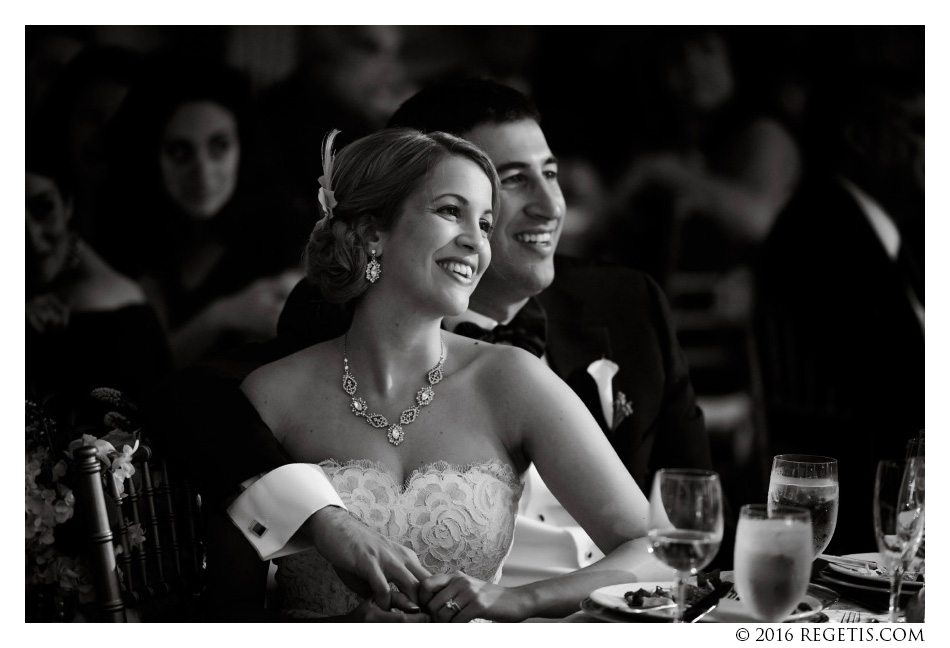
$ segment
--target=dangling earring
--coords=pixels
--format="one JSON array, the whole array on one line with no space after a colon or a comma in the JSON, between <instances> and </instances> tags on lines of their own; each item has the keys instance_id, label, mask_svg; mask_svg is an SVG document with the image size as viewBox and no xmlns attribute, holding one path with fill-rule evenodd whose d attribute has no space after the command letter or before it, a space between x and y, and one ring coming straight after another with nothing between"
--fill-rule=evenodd
<instances>
[{"instance_id":1,"label":"dangling earring","mask_svg":"<svg viewBox=\"0 0 950 648\"><path fill-rule=\"evenodd\" d=\"M381 265L376 258L376 250L371 251L372 258L368 263L366 268L365 277L370 283L374 283L379 279L381 272Z\"/></svg>"}]
</instances>

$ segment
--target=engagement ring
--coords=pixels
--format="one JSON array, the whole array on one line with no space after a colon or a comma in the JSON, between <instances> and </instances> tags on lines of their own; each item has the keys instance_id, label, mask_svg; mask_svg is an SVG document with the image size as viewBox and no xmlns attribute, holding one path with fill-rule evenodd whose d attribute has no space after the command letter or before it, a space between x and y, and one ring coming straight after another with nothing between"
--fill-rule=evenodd
<instances>
[{"instance_id":1,"label":"engagement ring","mask_svg":"<svg viewBox=\"0 0 950 648\"><path fill-rule=\"evenodd\" d=\"M461 611L461 609L454 599L455 598L451 598L445 602L444 607L445 607L457 613Z\"/></svg>"}]
</instances>

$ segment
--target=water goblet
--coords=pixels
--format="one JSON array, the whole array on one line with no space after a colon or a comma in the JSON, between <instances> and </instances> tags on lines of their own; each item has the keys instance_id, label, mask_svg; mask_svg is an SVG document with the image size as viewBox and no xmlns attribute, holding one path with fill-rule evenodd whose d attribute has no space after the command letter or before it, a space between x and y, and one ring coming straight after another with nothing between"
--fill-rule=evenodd
<instances>
[{"instance_id":1,"label":"water goblet","mask_svg":"<svg viewBox=\"0 0 950 648\"><path fill-rule=\"evenodd\" d=\"M768 496L768 506L784 505L804 507L810 511L813 536L813 558L824 552L831 540L836 526L839 500L838 465L835 458L811 455L784 454L774 456L770 478Z\"/></svg>"},{"instance_id":2,"label":"water goblet","mask_svg":"<svg viewBox=\"0 0 950 648\"><path fill-rule=\"evenodd\" d=\"M903 465L893 461L885 460L878 463L874 493L874 523L877 546L890 579L889 618L891 622L899 622L901 587L905 568L915 554L923 533L925 516L924 459L920 457L911 457Z\"/></svg>"},{"instance_id":3,"label":"water goblet","mask_svg":"<svg viewBox=\"0 0 950 648\"><path fill-rule=\"evenodd\" d=\"M677 605L674 621L681 622L685 608L686 580L709 564L718 552L723 537L723 502L721 484L717 473L709 470L675 469L661 469L655 474L650 499L650 551L662 562L676 571L675 597Z\"/></svg>"},{"instance_id":4,"label":"water goblet","mask_svg":"<svg viewBox=\"0 0 950 648\"><path fill-rule=\"evenodd\" d=\"M734 553L734 574L736 590L755 618L764 622L779 622L785 619L801 601L807 591L813 557L813 536L810 511L803 507L772 504L746 504L740 510Z\"/></svg>"}]
</instances>

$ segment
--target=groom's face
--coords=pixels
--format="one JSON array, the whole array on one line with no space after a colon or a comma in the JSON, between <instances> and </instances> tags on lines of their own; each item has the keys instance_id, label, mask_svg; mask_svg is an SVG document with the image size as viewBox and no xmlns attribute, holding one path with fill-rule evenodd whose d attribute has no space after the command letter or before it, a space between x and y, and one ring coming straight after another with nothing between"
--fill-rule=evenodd
<instances>
[{"instance_id":1,"label":"groom's face","mask_svg":"<svg viewBox=\"0 0 950 648\"><path fill-rule=\"evenodd\" d=\"M483 149L491 159L499 175L501 187L501 207L491 241L492 261L483 279L482 285L503 282L516 291L528 295L536 294L550 285L554 277L553 258L562 229L566 206L557 178L558 164L550 150L539 124L531 119L505 123L484 123L465 133L465 137Z\"/></svg>"}]
</instances>

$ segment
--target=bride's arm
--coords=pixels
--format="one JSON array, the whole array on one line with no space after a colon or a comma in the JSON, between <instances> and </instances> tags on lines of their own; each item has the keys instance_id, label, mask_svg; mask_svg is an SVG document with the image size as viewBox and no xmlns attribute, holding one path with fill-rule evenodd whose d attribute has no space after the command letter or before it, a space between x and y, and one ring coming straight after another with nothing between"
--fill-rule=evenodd
<instances>
[{"instance_id":1,"label":"bride's arm","mask_svg":"<svg viewBox=\"0 0 950 648\"><path fill-rule=\"evenodd\" d=\"M567 385L539 360L517 349L505 349L486 376L489 389L496 390L491 401L500 404L499 423L508 435L508 448L534 462L542 478L567 511L579 522L606 556L600 561L573 573L513 588L502 588L457 575L451 578L434 577L424 582L420 596L437 619L445 620L446 610L439 608L451 597L464 609L453 620L459 621L479 617L513 620L535 617L562 617L578 611L580 601L598 587L638 580L664 580L673 578L673 572L647 552L648 502L616 454L584 404Z\"/></svg>"}]
</instances>

